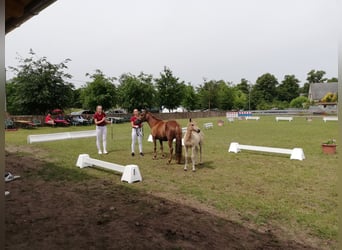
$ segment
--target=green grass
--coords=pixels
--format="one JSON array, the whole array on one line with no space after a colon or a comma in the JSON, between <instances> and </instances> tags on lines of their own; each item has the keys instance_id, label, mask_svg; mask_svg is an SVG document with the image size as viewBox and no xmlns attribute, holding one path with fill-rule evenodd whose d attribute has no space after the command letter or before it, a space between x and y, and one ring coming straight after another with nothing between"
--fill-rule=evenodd
<instances>
[{"instance_id":1,"label":"green grass","mask_svg":"<svg viewBox=\"0 0 342 250\"><path fill-rule=\"evenodd\" d=\"M308 122L302 117L295 118L293 122L276 122L274 117L263 117L258 121L238 121L227 123L222 127L214 125L213 129L205 130L204 164L197 167L197 172L183 172L183 165L172 164L167 166L166 159L152 160L152 144L147 141L149 130L148 124L144 125L145 135L143 146L145 154L143 158L130 156L130 124L113 124L114 140L111 139L111 126L108 126L108 155L98 156L94 138L49 142L26 145L27 135L34 134L94 129L94 127L42 128L27 130L22 129L16 132L6 132L6 145L22 145L34 149L42 149L48 154L42 157L50 161L39 173L44 179L81 181L90 177L99 178L112 178L120 185L128 186L132 189L153 193L166 197L193 200L207 206L213 207L228 216L239 214L233 218L241 223L251 223L255 225L275 225L285 229L290 234L304 232L308 235L326 240L337 240L337 155L323 155L320 146L321 142L337 137L337 122L324 123L321 118L314 118L313 122ZM87 153L92 157L121 164L137 164L142 174L143 182L130 185L120 182L120 174L94 169L79 169L75 167L77 156L82 153ZM228 153L229 144L234 141L244 144L288 148L302 147L306 157L305 161L290 160L289 156L245 151L237 154ZM220 118L209 118L205 119L197 119L198 125L211 121L215 123ZM179 120L182 126L186 126L186 120ZM166 144L164 148L168 151Z\"/></svg>"}]
</instances>

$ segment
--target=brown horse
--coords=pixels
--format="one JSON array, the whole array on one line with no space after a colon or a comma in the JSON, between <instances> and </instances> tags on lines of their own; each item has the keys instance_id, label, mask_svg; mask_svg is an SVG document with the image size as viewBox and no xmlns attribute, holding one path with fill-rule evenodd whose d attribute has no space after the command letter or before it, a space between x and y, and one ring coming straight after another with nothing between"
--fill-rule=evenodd
<instances>
[{"instance_id":1,"label":"brown horse","mask_svg":"<svg viewBox=\"0 0 342 250\"><path fill-rule=\"evenodd\" d=\"M163 141L168 141L170 155L168 162L169 165L172 159L173 149L173 140L176 139L176 145L175 150L177 163L179 164L181 163L182 147L182 130L179 124L174 120L164 121L155 117L149 112L143 111L140 116L140 119L142 122L146 121L150 127L154 145L154 152L153 159L157 159L156 144L156 140L159 140L160 144L160 148L163 159L165 156L163 152Z\"/></svg>"}]
</instances>

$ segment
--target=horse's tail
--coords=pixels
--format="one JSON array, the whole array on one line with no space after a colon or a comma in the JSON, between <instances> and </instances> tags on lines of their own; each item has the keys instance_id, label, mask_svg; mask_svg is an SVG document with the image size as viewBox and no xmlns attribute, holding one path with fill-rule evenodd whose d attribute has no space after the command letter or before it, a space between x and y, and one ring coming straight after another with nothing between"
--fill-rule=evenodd
<instances>
[{"instance_id":1,"label":"horse's tail","mask_svg":"<svg viewBox=\"0 0 342 250\"><path fill-rule=\"evenodd\" d=\"M180 164L181 164L182 152L182 130L180 126L178 125L176 128L176 148L175 150L177 163Z\"/></svg>"}]
</instances>

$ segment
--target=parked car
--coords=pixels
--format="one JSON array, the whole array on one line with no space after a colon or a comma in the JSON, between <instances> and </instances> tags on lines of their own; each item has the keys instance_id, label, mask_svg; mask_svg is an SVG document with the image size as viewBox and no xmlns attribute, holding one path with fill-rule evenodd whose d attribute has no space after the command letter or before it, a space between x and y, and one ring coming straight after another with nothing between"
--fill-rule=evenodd
<instances>
[{"instance_id":1,"label":"parked car","mask_svg":"<svg viewBox=\"0 0 342 250\"><path fill-rule=\"evenodd\" d=\"M130 121L130 117L128 116L118 117L112 116L108 116L107 119L108 120L112 122L113 123L121 123L128 122Z\"/></svg>"},{"instance_id":2,"label":"parked car","mask_svg":"<svg viewBox=\"0 0 342 250\"><path fill-rule=\"evenodd\" d=\"M95 112L90 110L79 110L81 111L73 112L70 114L73 118L74 117L80 116L84 119L88 120L88 124L92 124L93 122L93 116Z\"/></svg>"},{"instance_id":3,"label":"parked car","mask_svg":"<svg viewBox=\"0 0 342 250\"><path fill-rule=\"evenodd\" d=\"M73 125L89 125L90 123L90 121L89 120L84 118L84 117L80 115L75 115L77 116L72 116L71 121Z\"/></svg>"},{"instance_id":4,"label":"parked car","mask_svg":"<svg viewBox=\"0 0 342 250\"><path fill-rule=\"evenodd\" d=\"M71 114L72 116L81 115L92 115L96 112L89 110L79 110L81 111L72 112Z\"/></svg>"}]
</instances>

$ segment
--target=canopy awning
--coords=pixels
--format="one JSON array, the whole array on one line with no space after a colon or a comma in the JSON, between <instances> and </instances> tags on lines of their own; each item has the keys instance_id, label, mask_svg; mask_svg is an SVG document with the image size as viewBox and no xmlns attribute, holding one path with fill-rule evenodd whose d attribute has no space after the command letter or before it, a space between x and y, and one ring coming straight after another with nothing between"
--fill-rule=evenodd
<instances>
[{"instance_id":1,"label":"canopy awning","mask_svg":"<svg viewBox=\"0 0 342 250\"><path fill-rule=\"evenodd\" d=\"M40 10L41 11L53 3L58 0L6 0L5 3L5 30L6 34L22 24L23 23L32 17L39 14Z\"/></svg>"}]
</instances>

